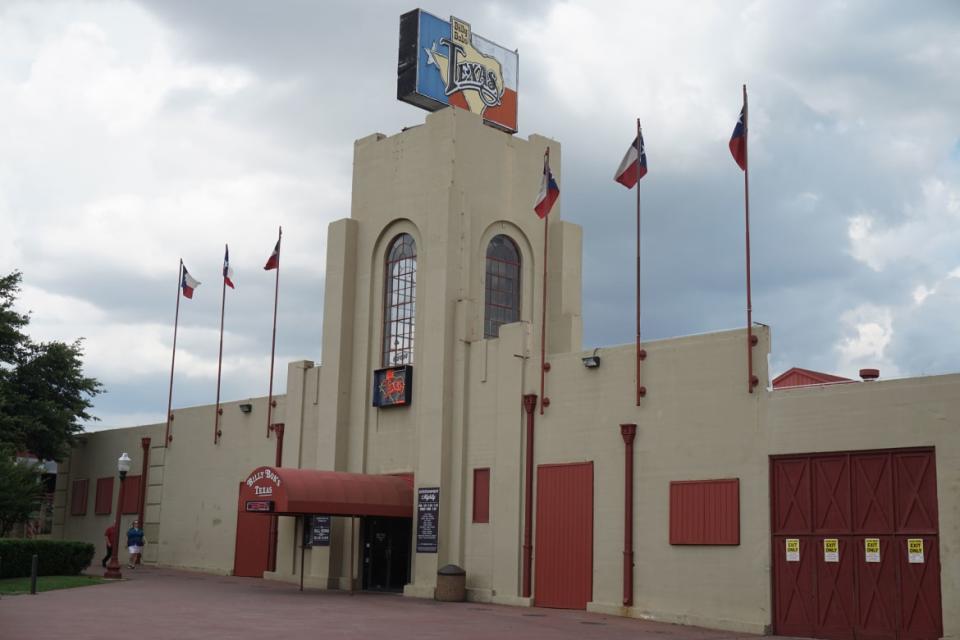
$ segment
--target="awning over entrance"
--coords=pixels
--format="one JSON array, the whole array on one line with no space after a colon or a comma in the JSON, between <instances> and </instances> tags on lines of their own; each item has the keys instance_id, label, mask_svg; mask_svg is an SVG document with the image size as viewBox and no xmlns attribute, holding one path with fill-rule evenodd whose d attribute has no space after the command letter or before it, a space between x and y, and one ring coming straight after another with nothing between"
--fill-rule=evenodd
<instances>
[{"instance_id":1,"label":"awning over entrance","mask_svg":"<svg viewBox=\"0 0 960 640\"><path fill-rule=\"evenodd\" d=\"M259 467L241 484L239 510L243 512L259 512L288 515L305 514L317 514L349 516L413 517L413 488L409 479L401 476L377 475L289 468Z\"/></svg>"}]
</instances>

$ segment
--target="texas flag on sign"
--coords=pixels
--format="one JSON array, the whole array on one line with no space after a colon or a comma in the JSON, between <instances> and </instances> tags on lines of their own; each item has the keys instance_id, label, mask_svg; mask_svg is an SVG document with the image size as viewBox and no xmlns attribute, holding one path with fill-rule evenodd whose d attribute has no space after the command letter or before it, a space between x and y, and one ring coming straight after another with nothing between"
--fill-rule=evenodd
<instances>
[{"instance_id":1,"label":"texas flag on sign","mask_svg":"<svg viewBox=\"0 0 960 640\"><path fill-rule=\"evenodd\" d=\"M232 280L233 274L233 270L230 266L229 259L229 248L225 244L225 252L223 270L223 275L225 284L231 288L235 290L235 286Z\"/></svg>"},{"instance_id":2,"label":"texas flag on sign","mask_svg":"<svg viewBox=\"0 0 960 640\"><path fill-rule=\"evenodd\" d=\"M544 157L544 166L542 179L539 193L534 206L534 211L541 219L545 218L550 212L560 193L558 185L551 172L549 166L549 153L547 152Z\"/></svg>"},{"instance_id":3,"label":"texas flag on sign","mask_svg":"<svg viewBox=\"0 0 960 640\"><path fill-rule=\"evenodd\" d=\"M623 185L629 189L634 187L640 179L646 175L647 171L647 161L645 151L645 147L641 131L634 140L626 153L617 170L614 177L615 181Z\"/></svg>"},{"instance_id":4,"label":"texas flag on sign","mask_svg":"<svg viewBox=\"0 0 960 640\"><path fill-rule=\"evenodd\" d=\"M201 282L192 277L188 272L185 265L182 270L181 287L184 297L192 299L194 291L201 283Z\"/></svg>"}]
</instances>

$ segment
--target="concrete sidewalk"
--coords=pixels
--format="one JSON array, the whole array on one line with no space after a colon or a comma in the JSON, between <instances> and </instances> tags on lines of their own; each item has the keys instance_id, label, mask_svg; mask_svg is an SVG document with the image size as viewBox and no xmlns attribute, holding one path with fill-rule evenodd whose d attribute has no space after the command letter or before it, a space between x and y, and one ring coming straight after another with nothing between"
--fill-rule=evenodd
<instances>
[{"instance_id":1,"label":"concrete sidewalk","mask_svg":"<svg viewBox=\"0 0 960 640\"><path fill-rule=\"evenodd\" d=\"M297 586L256 579L218 576L175 570L146 567L123 571L127 581L30 595L4 597L0 602L0 640L166 639L183 640L205 639L322 638L352 638L398 640L517 638L554 640L592 638L647 640L731 640L755 636L564 610L518 608L474 603L441 603L389 594L349 593L333 591L298 591Z\"/></svg>"}]
</instances>

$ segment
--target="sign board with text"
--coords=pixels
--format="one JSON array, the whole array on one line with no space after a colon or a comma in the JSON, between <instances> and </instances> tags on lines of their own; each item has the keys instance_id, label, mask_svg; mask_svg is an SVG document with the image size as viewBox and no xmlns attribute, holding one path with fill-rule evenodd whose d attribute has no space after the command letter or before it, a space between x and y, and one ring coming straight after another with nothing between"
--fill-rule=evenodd
<instances>
[{"instance_id":1,"label":"sign board with text","mask_svg":"<svg viewBox=\"0 0 960 640\"><path fill-rule=\"evenodd\" d=\"M474 33L470 24L456 17L444 20L419 9L401 15L397 91L398 99L429 111L436 111L451 105L483 116L485 123L510 133L517 132L518 78L518 54Z\"/></svg>"},{"instance_id":2,"label":"sign board with text","mask_svg":"<svg viewBox=\"0 0 960 640\"><path fill-rule=\"evenodd\" d=\"M439 499L440 488L430 488L420 487L418 491L417 520L417 533L416 552L421 553L437 553L438 547L439 510L440 506Z\"/></svg>"}]
</instances>

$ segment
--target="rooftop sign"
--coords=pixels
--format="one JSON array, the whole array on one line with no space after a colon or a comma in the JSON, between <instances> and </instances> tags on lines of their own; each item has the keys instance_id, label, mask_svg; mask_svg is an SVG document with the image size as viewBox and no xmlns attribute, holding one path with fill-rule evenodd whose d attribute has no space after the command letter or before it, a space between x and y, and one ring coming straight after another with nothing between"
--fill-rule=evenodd
<instances>
[{"instance_id":1,"label":"rooftop sign","mask_svg":"<svg viewBox=\"0 0 960 640\"><path fill-rule=\"evenodd\" d=\"M481 115L488 124L511 133L517 132L518 55L472 32L469 24L455 17L445 21L419 9L401 15L397 91L398 99L430 111L436 111L447 106L455 106Z\"/></svg>"}]
</instances>

